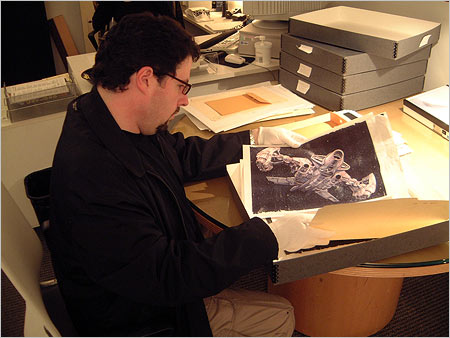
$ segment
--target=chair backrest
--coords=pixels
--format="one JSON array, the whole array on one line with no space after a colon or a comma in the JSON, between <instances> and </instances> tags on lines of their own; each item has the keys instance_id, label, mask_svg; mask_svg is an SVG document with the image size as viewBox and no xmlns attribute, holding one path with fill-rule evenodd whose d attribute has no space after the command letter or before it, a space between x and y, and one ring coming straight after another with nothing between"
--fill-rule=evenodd
<instances>
[{"instance_id":1,"label":"chair backrest","mask_svg":"<svg viewBox=\"0 0 450 338\"><path fill-rule=\"evenodd\" d=\"M40 286L40 270L43 253L42 245L38 237L29 224L13 199L2 183L1 190L1 267L13 285L24 299L26 305L24 331L24 336L29 337L61 336L58 330L53 323L48 314L42 296Z\"/></svg>"}]
</instances>

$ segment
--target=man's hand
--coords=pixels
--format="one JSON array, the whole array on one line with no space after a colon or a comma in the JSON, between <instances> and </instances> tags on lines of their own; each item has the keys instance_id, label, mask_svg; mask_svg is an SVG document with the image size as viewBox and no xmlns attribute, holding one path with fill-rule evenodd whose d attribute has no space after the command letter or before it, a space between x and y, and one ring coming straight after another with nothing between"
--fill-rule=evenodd
<instances>
[{"instance_id":1,"label":"man's hand","mask_svg":"<svg viewBox=\"0 0 450 338\"><path fill-rule=\"evenodd\" d=\"M280 145L285 144L293 148L298 148L306 139L305 137L297 133L291 131L287 129L278 127L260 127L251 131L254 137L255 144L260 145Z\"/></svg>"},{"instance_id":2,"label":"man's hand","mask_svg":"<svg viewBox=\"0 0 450 338\"><path fill-rule=\"evenodd\" d=\"M303 249L311 248L317 245L327 245L330 239L334 234L334 232L310 227L309 224L313 217L312 215L292 214L294 215L286 215L277 219L269 225L270 228L274 234L278 242L279 250L278 258L285 256L285 251L294 252Z\"/></svg>"}]
</instances>

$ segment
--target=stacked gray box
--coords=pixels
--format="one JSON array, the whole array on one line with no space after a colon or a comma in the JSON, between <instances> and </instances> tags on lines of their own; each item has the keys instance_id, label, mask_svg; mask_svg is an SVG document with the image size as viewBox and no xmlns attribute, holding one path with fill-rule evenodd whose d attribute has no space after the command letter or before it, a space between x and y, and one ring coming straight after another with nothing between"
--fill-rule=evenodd
<instances>
[{"instance_id":1,"label":"stacked gray box","mask_svg":"<svg viewBox=\"0 0 450 338\"><path fill-rule=\"evenodd\" d=\"M359 10L340 7L312 12L303 20L303 14L291 18L289 22L289 33L282 35L281 44L280 69L279 82L284 86L305 99L330 110L340 110L345 109L360 110L416 94L422 91L427 64L431 49L431 45L439 39L440 24L429 23L432 29L423 32L429 35L427 40L419 34L413 38L406 39L388 44L392 48L385 47L386 39L380 38L373 39L363 34L355 32L342 31L338 29L317 24L314 20L325 20L320 12L334 11ZM420 39L428 42L421 45L410 43L415 40ZM404 24L415 23L414 19L400 17L405 19ZM377 55L373 54L375 45L379 44L380 49L376 51ZM383 13L377 13L383 17L390 18L392 16ZM341 46L330 45L330 41ZM359 48L359 51L347 48L350 46L355 49ZM340 42L345 40L345 44ZM318 14L316 18L314 13Z\"/></svg>"}]
</instances>

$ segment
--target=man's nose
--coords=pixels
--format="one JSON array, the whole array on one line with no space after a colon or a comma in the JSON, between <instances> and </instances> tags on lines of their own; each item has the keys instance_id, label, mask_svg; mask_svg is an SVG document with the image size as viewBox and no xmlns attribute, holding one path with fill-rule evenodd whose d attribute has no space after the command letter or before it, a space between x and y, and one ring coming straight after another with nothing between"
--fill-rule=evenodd
<instances>
[{"instance_id":1,"label":"man's nose","mask_svg":"<svg viewBox=\"0 0 450 338\"><path fill-rule=\"evenodd\" d=\"M181 99L179 101L179 106L187 106L189 103L189 99L187 95L183 95Z\"/></svg>"}]
</instances>

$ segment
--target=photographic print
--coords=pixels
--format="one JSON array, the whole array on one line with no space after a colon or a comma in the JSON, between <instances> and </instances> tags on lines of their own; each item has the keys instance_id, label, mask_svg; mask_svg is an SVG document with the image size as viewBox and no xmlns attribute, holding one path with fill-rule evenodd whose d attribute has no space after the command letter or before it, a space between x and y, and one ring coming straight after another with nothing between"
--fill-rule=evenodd
<instances>
[{"instance_id":1,"label":"photographic print","mask_svg":"<svg viewBox=\"0 0 450 338\"><path fill-rule=\"evenodd\" d=\"M364 121L333 132L305 143L298 148L263 146L250 147L251 197L253 214L270 213L315 209L331 204L356 202L385 197L387 194L380 168L380 164L367 123Z\"/></svg>"}]
</instances>

